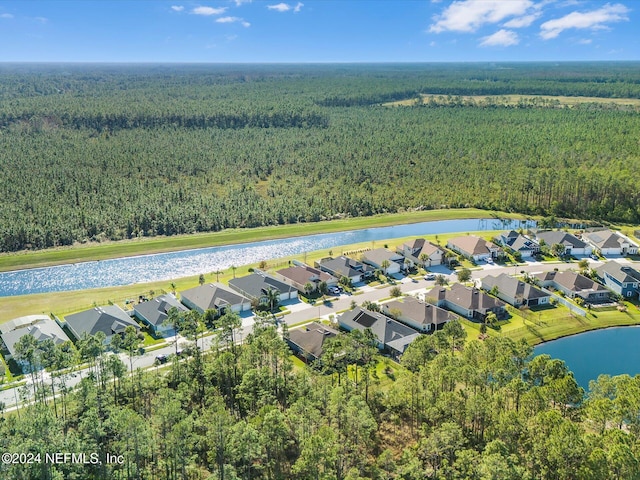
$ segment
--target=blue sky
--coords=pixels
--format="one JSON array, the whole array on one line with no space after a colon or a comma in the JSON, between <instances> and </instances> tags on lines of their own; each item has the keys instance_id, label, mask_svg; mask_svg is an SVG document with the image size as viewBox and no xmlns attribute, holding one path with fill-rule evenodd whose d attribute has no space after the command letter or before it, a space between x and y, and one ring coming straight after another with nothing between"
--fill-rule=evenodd
<instances>
[{"instance_id":1,"label":"blue sky","mask_svg":"<svg viewBox=\"0 0 640 480\"><path fill-rule=\"evenodd\" d=\"M96 1L92 0L0 0L0 61L50 62L395 62L640 60L640 1L560 0L339 0L266 1L260 0L224 0L196 2L189 1L129 0Z\"/></svg>"}]
</instances>

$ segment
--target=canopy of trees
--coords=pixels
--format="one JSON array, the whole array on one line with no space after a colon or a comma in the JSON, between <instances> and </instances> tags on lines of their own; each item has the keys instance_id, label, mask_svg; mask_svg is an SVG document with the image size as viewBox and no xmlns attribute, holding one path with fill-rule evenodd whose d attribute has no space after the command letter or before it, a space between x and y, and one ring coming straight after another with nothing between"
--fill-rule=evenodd
<instances>
[{"instance_id":1,"label":"canopy of trees","mask_svg":"<svg viewBox=\"0 0 640 480\"><path fill-rule=\"evenodd\" d=\"M402 360L404 367L379 359L371 332L354 332L328 341L326 352L312 368L293 367L290 352L274 327L260 321L244 345L229 344L225 327L216 335L220 348L205 356L196 348L191 358L166 364L161 371L126 373L126 367L116 355L105 355L100 338L82 340L79 353L91 368L78 389L70 392L65 383L69 370L51 377L51 384L35 379L36 402L1 416L0 443L4 452L40 454L43 460L47 452L97 453L104 463L77 464L37 462L0 466L3 479L113 478L196 479L361 479L495 478L506 479L572 479L637 478L640 473L640 377L600 377L586 396L562 361L545 356L531 357L531 346L497 337L463 343L465 332L456 321L431 336L422 336L409 347ZM123 456L122 463L105 464L106 453ZM46 396L55 390L57 398Z\"/></svg>"},{"instance_id":2,"label":"canopy of trees","mask_svg":"<svg viewBox=\"0 0 640 480\"><path fill-rule=\"evenodd\" d=\"M528 104L511 106L458 102L402 108L379 107L379 102L431 93L447 95L520 94L550 94L640 98L640 71L635 63L548 65L544 64L483 65L237 66L157 66L135 67L59 65L46 66L2 65L0 78L0 217L12 220L0 223L0 252L85 242L322 220L340 215L359 216L413 209L468 206L549 215L640 222L640 193L638 189L640 116L636 110L587 104L569 108Z\"/></svg>"}]
</instances>

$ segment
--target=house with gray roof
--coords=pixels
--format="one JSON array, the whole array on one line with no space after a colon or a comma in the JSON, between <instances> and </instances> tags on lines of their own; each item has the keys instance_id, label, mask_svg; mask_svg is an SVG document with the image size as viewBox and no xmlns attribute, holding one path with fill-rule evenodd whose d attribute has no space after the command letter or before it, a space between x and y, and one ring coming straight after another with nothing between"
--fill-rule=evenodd
<instances>
[{"instance_id":1,"label":"house with gray roof","mask_svg":"<svg viewBox=\"0 0 640 480\"><path fill-rule=\"evenodd\" d=\"M362 261L371 266L382 271L386 274L395 274L399 273L403 265L404 258L400 255L385 248L379 248L364 252L362 255ZM382 265L386 262L389 262L389 266L384 269Z\"/></svg>"},{"instance_id":2,"label":"house with gray roof","mask_svg":"<svg viewBox=\"0 0 640 480\"><path fill-rule=\"evenodd\" d=\"M292 350L308 362L316 360L322 355L324 343L328 339L340 334L337 330L316 322L300 327L289 330L288 335L285 340Z\"/></svg>"},{"instance_id":3,"label":"house with gray roof","mask_svg":"<svg viewBox=\"0 0 640 480\"><path fill-rule=\"evenodd\" d=\"M497 276L486 276L481 281L481 287L486 291L496 295L499 298L517 308L524 306L529 306L529 307L549 304L551 295L530 284L508 275L504 273Z\"/></svg>"},{"instance_id":4,"label":"house with gray roof","mask_svg":"<svg viewBox=\"0 0 640 480\"><path fill-rule=\"evenodd\" d=\"M595 250L599 251L601 255L624 255L631 254L633 255L638 253L638 245L633 242L628 238L617 232L607 229L586 231L581 237L592 246Z\"/></svg>"},{"instance_id":5,"label":"house with gray roof","mask_svg":"<svg viewBox=\"0 0 640 480\"><path fill-rule=\"evenodd\" d=\"M640 298L640 272L627 264L621 264L614 261L610 261L595 269L597 276L603 284L614 292L626 298Z\"/></svg>"},{"instance_id":6,"label":"house with gray roof","mask_svg":"<svg viewBox=\"0 0 640 480\"><path fill-rule=\"evenodd\" d=\"M344 256L340 256L336 258L323 258L320 262L316 262L315 266L321 270L328 273L337 278L345 277L349 278L352 283L357 283L362 281L366 278L370 277L375 273L375 268L351 258Z\"/></svg>"},{"instance_id":7,"label":"house with gray roof","mask_svg":"<svg viewBox=\"0 0 640 480\"><path fill-rule=\"evenodd\" d=\"M450 321L458 319L458 316L446 310L432 304L418 300L414 297L408 296L403 299L387 302L381 305L382 312L415 329L422 332L430 332L435 331L443 326Z\"/></svg>"},{"instance_id":8,"label":"house with gray roof","mask_svg":"<svg viewBox=\"0 0 640 480\"><path fill-rule=\"evenodd\" d=\"M390 352L392 356L397 357L402 354L411 343L420 336L420 333L414 329L395 320L381 313L369 311L360 307L355 308L347 311L338 317L338 322L340 327L348 331L355 329L364 330L369 328L378 342L378 348L382 350L386 349Z\"/></svg>"},{"instance_id":9,"label":"house with gray roof","mask_svg":"<svg viewBox=\"0 0 640 480\"><path fill-rule=\"evenodd\" d=\"M258 301L261 304L268 304L267 291L273 291L277 292L279 302L298 298L298 291L292 285L276 279L261 271L256 271L249 275L233 279L229 281L229 286L236 291L250 299Z\"/></svg>"},{"instance_id":10,"label":"house with gray roof","mask_svg":"<svg viewBox=\"0 0 640 480\"><path fill-rule=\"evenodd\" d=\"M585 301L591 303L597 303L607 301L610 299L609 291L603 286L587 277L572 271L568 270L562 272L558 271L543 272L532 275L540 284L544 288L550 287L562 292L568 297L573 298L580 297Z\"/></svg>"},{"instance_id":11,"label":"house with gray roof","mask_svg":"<svg viewBox=\"0 0 640 480\"><path fill-rule=\"evenodd\" d=\"M107 306L96 307L78 313L65 316L66 324L70 331L76 339L81 339L85 335L92 336L99 332L103 332L106 337L104 342L109 344L114 334L123 334L127 326L132 326L139 332L140 326L126 312L116 305L109 305Z\"/></svg>"},{"instance_id":12,"label":"house with gray roof","mask_svg":"<svg viewBox=\"0 0 640 480\"><path fill-rule=\"evenodd\" d=\"M503 253L502 249L497 245L480 237L473 235L467 235L450 239L447 243L447 247L456 252L476 262L483 261L490 259L495 259L502 255Z\"/></svg>"},{"instance_id":13,"label":"house with gray roof","mask_svg":"<svg viewBox=\"0 0 640 480\"><path fill-rule=\"evenodd\" d=\"M187 308L198 311L201 314L208 310L213 310L217 312L217 315L223 315L228 310L237 313L251 310L251 303L250 299L242 295L219 283L211 283L189 289L181 293L181 301Z\"/></svg>"},{"instance_id":14,"label":"house with gray roof","mask_svg":"<svg viewBox=\"0 0 640 480\"><path fill-rule=\"evenodd\" d=\"M496 241L512 250L520 253L524 257L531 257L540 251L540 246L536 241L513 230L508 232L504 232L497 237Z\"/></svg>"},{"instance_id":15,"label":"house with gray roof","mask_svg":"<svg viewBox=\"0 0 640 480\"><path fill-rule=\"evenodd\" d=\"M593 251L593 247L584 242L571 234L560 230L554 231L541 231L536 234L536 240L541 244L543 242L551 248L554 244L562 244L565 248L565 255L570 255L579 256L590 255Z\"/></svg>"},{"instance_id":16,"label":"house with gray roof","mask_svg":"<svg viewBox=\"0 0 640 480\"><path fill-rule=\"evenodd\" d=\"M488 314L492 311L499 319L505 318L507 314L505 303L486 294L476 288L470 288L458 283L452 285L449 289L443 287L437 286L428 292L425 297L432 299L438 307L445 308L467 318L483 321Z\"/></svg>"},{"instance_id":17,"label":"house with gray roof","mask_svg":"<svg viewBox=\"0 0 640 480\"><path fill-rule=\"evenodd\" d=\"M417 238L404 243L396 249L397 253L410 260L413 265L421 265L424 267L428 267L442 264L444 256L444 250L438 246L431 243L422 238Z\"/></svg>"},{"instance_id":18,"label":"house with gray roof","mask_svg":"<svg viewBox=\"0 0 640 480\"><path fill-rule=\"evenodd\" d=\"M176 333L171 326L165 324L170 309L175 308L180 312L184 313L190 311L171 293L162 295L150 300L134 305L134 315L149 327L155 335L173 335Z\"/></svg>"},{"instance_id":19,"label":"house with gray roof","mask_svg":"<svg viewBox=\"0 0 640 480\"><path fill-rule=\"evenodd\" d=\"M15 347L19 340L25 335L32 335L39 343L50 339L55 345L70 341L68 337L57 323L45 315L31 315L14 319L1 325L0 328L2 341L9 353L6 359L13 358L16 354Z\"/></svg>"}]
</instances>

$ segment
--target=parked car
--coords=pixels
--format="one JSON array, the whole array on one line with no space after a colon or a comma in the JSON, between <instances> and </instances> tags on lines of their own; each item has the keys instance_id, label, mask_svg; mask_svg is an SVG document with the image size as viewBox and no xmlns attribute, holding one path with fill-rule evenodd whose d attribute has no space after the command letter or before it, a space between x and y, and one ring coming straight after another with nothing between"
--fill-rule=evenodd
<instances>
[{"instance_id":1,"label":"parked car","mask_svg":"<svg viewBox=\"0 0 640 480\"><path fill-rule=\"evenodd\" d=\"M434 273L427 273L424 277L424 279L428 281L432 281L435 280L436 276Z\"/></svg>"},{"instance_id":2,"label":"parked car","mask_svg":"<svg viewBox=\"0 0 640 480\"><path fill-rule=\"evenodd\" d=\"M163 364L167 362L167 356L163 354L162 354L155 357L155 362L158 364Z\"/></svg>"}]
</instances>

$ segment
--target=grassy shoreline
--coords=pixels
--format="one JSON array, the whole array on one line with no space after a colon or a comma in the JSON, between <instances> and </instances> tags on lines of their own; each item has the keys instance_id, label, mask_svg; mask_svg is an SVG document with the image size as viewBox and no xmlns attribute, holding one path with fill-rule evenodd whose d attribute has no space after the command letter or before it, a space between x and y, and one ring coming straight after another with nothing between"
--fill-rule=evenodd
<instances>
[{"instance_id":1,"label":"grassy shoreline","mask_svg":"<svg viewBox=\"0 0 640 480\"><path fill-rule=\"evenodd\" d=\"M113 242L80 244L68 247L60 247L38 251L24 251L0 254L0 272L57 265L140 255L253 242L299 236L416 223L427 221L452 220L475 218L505 218L515 219L529 217L521 214L491 211L472 208L431 210L350 218L317 222L252 228L248 229L230 229L218 232L181 235L166 237L151 237Z\"/></svg>"}]
</instances>

